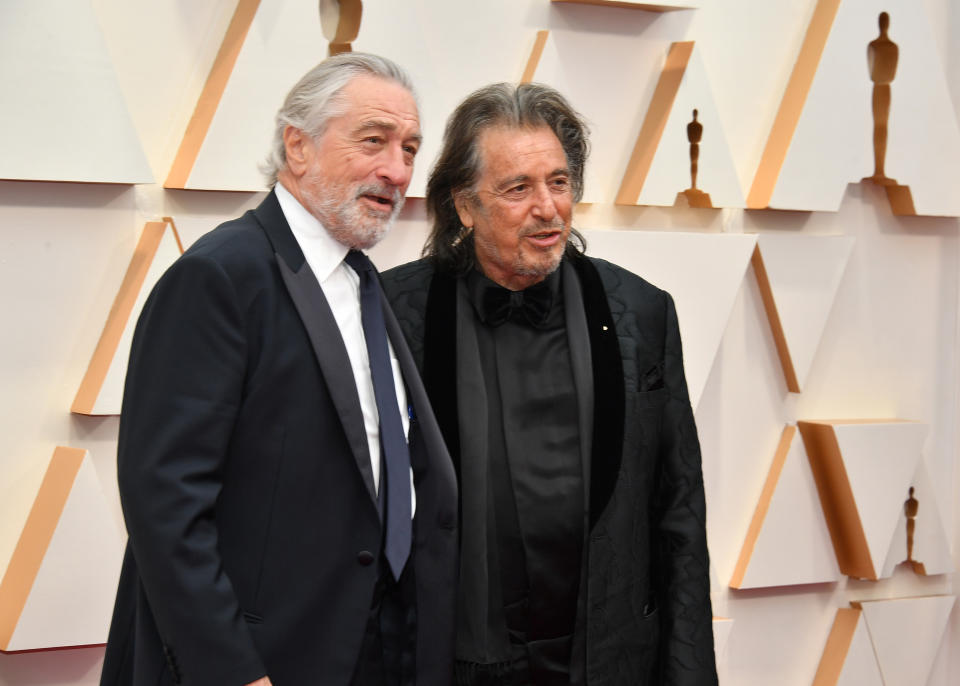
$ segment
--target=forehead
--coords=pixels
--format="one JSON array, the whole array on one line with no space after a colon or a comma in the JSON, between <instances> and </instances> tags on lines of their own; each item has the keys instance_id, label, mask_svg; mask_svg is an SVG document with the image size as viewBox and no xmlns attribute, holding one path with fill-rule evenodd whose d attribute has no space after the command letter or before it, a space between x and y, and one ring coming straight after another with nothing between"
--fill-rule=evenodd
<instances>
[{"instance_id":1,"label":"forehead","mask_svg":"<svg viewBox=\"0 0 960 686\"><path fill-rule=\"evenodd\" d=\"M376 76L364 74L354 78L341 90L344 106L341 116L335 117L348 126L355 127L379 121L397 128L406 135L419 135L419 116L416 102L412 93L399 83Z\"/></svg>"},{"instance_id":2,"label":"forehead","mask_svg":"<svg viewBox=\"0 0 960 686\"><path fill-rule=\"evenodd\" d=\"M486 129L481 134L479 142L482 160L481 175L498 177L529 176L540 174L550 174L559 170L566 170L567 164L565 153L559 140L549 127L511 127L499 126Z\"/></svg>"}]
</instances>

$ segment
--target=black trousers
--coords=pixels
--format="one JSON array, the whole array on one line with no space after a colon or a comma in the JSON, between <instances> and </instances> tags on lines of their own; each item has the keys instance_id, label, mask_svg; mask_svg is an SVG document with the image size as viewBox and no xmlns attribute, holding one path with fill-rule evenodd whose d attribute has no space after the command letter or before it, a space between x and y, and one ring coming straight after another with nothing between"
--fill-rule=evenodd
<instances>
[{"instance_id":1,"label":"black trousers","mask_svg":"<svg viewBox=\"0 0 960 686\"><path fill-rule=\"evenodd\" d=\"M413 686L415 682L416 628L416 592L413 557L412 552L399 581L394 580L385 559L380 560L381 573L375 588L364 638L351 686Z\"/></svg>"}]
</instances>

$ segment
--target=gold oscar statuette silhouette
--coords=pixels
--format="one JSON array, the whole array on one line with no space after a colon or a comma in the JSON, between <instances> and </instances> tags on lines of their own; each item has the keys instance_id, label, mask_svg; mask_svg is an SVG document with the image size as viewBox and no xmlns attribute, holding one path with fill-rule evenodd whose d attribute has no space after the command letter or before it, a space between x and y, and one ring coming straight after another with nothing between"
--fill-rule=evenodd
<instances>
[{"instance_id":1,"label":"gold oscar statuette silhouette","mask_svg":"<svg viewBox=\"0 0 960 686\"><path fill-rule=\"evenodd\" d=\"M329 42L328 52L330 56L345 52L352 52L351 42L358 36L362 15L362 0L320 0L319 6L321 26L324 36Z\"/></svg>"},{"instance_id":2,"label":"gold oscar statuette silhouette","mask_svg":"<svg viewBox=\"0 0 960 686\"><path fill-rule=\"evenodd\" d=\"M713 208L710 196L697 188L698 165L701 139L703 134L703 125L698 119L698 110L694 109L692 113L692 120L687 124L686 131L689 144L689 149L691 184L690 188L678 193L677 200L685 199L687 205L692 208Z\"/></svg>"},{"instance_id":3,"label":"gold oscar statuette silhouette","mask_svg":"<svg viewBox=\"0 0 960 686\"><path fill-rule=\"evenodd\" d=\"M899 47L888 36L890 20L888 12L881 12L878 19L880 35L868 44L867 51L868 68L873 85L872 100L874 161L875 165L873 175L864 179L882 185L896 185L896 181L885 175L884 167L888 136L888 128L891 100L891 84L895 78L899 55Z\"/></svg>"},{"instance_id":4,"label":"gold oscar statuette silhouette","mask_svg":"<svg viewBox=\"0 0 960 686\"><path fill-rule=\"evenodd\" d=\"M914 494L915 488L911 486L908 493L908 498L904 503L904 512L906 519L906 544L907 556L902 564L909 565L916 574L926 575L924 564L913 559L913 555L914 537L916 525L916 519L919 508L919 503Z\"/></svg>"},{"instance_id":5,"label":"gold oscar statuette silhouette","mask_svg":"<svg viewBox=\"0 0 960 686\"><path fill-rule=\"evenodd\" d=\"M899 58L899 46L889 38L890 17L887 12L880 12L878 19L880 33L878 37L870 42L867 47L867 62L870 79L873 83L872 98L874 170L872 175L861 179L884 187L894 214L901 215L912 215L916 213L909 187L898 185L896 180L887 176L885 170L885 161L888 145L892 90L891 85L896 75Z\"/></svg>"}]
</instances>

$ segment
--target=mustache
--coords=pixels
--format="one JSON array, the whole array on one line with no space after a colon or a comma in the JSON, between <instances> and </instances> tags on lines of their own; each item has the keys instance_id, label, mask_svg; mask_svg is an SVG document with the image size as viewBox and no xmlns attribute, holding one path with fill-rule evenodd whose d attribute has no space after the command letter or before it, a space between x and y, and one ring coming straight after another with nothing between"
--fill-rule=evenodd
<instances>
[{"instance_id":1,"label":"mustache","mask_svg":"<svg viewBox=\"0 0 960 686\"><path fill-rule=\"evenodd\" d=\"M358 199L362 196L367 195L377 195L385 197L389 197L396 207L403 204L404 200L404 196L399 187L386 184L380 184L372 183L359 186L355 194L355 198Z\"/></svg>"},{"instance_id":2,"label":"mustache","mask_svg":"<svg viewBox=\"0 0 960 686\"><path fill-rule=\"evenodd\" d=\"M550 230L562 231L568 227L560 216L556 216L554 219L547 221L539 221L533 226L524 228L521 233L521 236L529 236L538 234Z\"/></svg>"}]
</instances>

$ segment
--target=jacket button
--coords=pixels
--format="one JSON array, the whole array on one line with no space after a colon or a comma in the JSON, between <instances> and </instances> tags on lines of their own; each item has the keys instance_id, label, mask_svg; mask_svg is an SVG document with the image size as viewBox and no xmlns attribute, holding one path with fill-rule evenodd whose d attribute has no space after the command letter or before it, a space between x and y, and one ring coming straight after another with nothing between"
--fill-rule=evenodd
<instances>
[{"instance_id":1,"label":"jacket button","mask_svg":"<svg viewBox=\"0 0 960 686\"><path fill-rule=\"evenodd\" d=\"M374 561L374 557L372 553L366 550L358 552L357 559L358 563L363 566L367 566L371 565Z\"/></svg>"}]
</instances>

